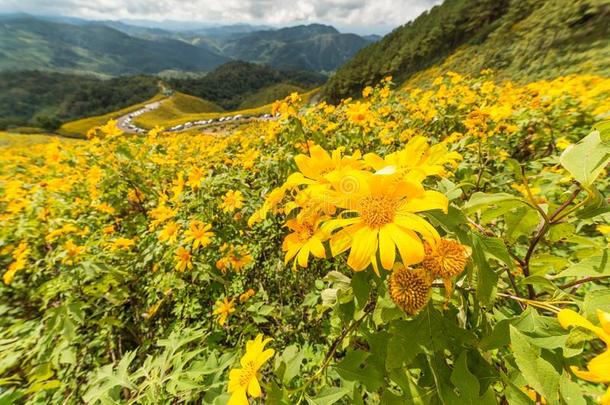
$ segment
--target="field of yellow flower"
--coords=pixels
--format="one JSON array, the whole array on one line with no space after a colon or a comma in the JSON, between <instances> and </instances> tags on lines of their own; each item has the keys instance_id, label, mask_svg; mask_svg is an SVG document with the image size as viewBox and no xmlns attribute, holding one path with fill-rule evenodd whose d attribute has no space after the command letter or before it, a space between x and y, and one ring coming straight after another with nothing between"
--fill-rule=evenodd
<instances>
[{"instance_id":1,"label":"field of yellow flower","mask_svg":"<svg viewBox=\"0 0 610 405\"><path fill-rule=\"evenodd\" d=\"M436 79L428 88L394 88L390 77L374 88L367 87L359 100L345 100L338 105L305 105L296 94L274 104L279 120L252 123L230 134L168 133L157 127L145 135L122 134L113 122L90 130L86 141L51 138L35 143L15 142L16 135L6 135L0 151L0 402L54 403L355 404L571 404L610 403L610 268L609 245L610 79L593 76L572 76L522 85L494 82L493 72L483 72L475 79L451 73Z\"/></svg>"}]
</instances>

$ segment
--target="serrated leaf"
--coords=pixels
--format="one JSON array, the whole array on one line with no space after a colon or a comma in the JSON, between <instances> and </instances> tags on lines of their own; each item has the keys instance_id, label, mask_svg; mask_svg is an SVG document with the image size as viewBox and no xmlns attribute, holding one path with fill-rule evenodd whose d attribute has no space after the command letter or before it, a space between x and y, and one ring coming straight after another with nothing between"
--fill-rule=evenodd
<instances>
[{"instance_id":1,"label":"serrated leaf","mask_svg":"<svg viewBox=\"0 0 610 405\"><path fill-rule=\"evenodd\" d=\"M518 367L528 384L547 399L547 401L554 401L558 397L559 385L559 374L551 364L541 357L540 350L528 342L527 338L517 329L512 324L509 328L510 332L511 348Z\"/></svg>"},{"instance_id":2,"label":"serrated leaf","mask_svg":"<svg viewBox=\"0 0 610 405\"><path fill-rule=\"evenodd\" d=\"M563 167L570 172L575 179L584 186L591 186L610 161L610 146L602 141L599 131L594 131L577 143L569 146L561 155L560 160Z\"/></svg>"}]
</instances>

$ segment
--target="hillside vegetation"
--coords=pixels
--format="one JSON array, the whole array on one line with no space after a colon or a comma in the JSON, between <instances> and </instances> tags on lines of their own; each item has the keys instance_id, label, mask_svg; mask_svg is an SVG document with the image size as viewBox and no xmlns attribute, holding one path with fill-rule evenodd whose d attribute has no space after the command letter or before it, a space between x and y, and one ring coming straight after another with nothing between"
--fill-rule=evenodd
<instances>
[{"instance_id":1,"label":"hillside vegetation","mask_svg":"<svg viewBox=\"0 0 610 405\"><path fill-rule=\"evenodd\" d=\"M241 103L253 94L267 87L283 83L299 87L303 89L311 89L319 86L325 82L325 76L311 72L278 70L265 66L239 61L226 63L201 78L184 78L168 79L168 84L178 91L190 94L215 103L227 110L233 110L239 107Z\"/></svg>"},{"instance_id":2,"label":"hillside vegetation","mask_svg":"<svg viewBox=\"0 0 610 405\"><path fill-rule=\"evenodd\" d=\"M239 106L239 110L253 108L263 105L270 104L277 100L281 100L293 93L306 93L305 89L301 87L286 83L281 83L269 86L262 89L249 96L245 97Z\"/></svg>"},{"instance_id":3,"label":"hillside vegetation","mask_svg":"<svg viewBox=\"0 0 610 405\"><path fill-rule=\"evenodd\" d=\"M153 97L159 90L158 79L150 76L138 76L122 77L104 80L92 76L67 74L38 71L22 71L18 72L0 72L0 129L10 126L32 125L45 127L51 130L55 129L64 122L87 116L101 115L131 106Z\"/></svg>"},{"instance_id":4,"label":"hillside vegetation","mask_svg":"<svg viewBox=\"0 0 610 405\"><path fill-rule=\"evenodd\" d=\"M593 73L610 74L610 4L604 0L447 0L441 5L433 8L413 21L395 30L378 42L364 49L337 71L323 91L326 98L335 102L344 97L357 95L366 86L377 82L387 75L392 75L397 82L403 82L415 74L433 66L441 65L437 72L453 70L458 72L475 74L483 69L490 68L498 71L497 79L505 78L524 81L573 73ZM423 74L423 78L435 76Z\"/></svg>"}]
</instances>

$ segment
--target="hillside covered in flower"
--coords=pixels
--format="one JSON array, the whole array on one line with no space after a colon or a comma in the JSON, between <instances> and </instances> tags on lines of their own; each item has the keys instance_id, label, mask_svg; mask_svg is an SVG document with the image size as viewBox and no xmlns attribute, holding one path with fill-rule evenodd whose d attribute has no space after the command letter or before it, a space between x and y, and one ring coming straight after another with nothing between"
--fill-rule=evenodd
<instances>
[{"instance_id":1,"label":"hillside covered in flower","mask_svg":"<svg viewBox=\"0 0 610 405\"><path fill-rule=\"evenodd\" d=\"M279 119L253 122L233 132L212 135L198 130L169 133L158 127L144 135L122 133L113 121L89 131L87 140L52 139L34 145L0 142L0 403L160 404L165 403L242 404L497 404L610 404L610 350L609 178L610 144L610 78L576 75L522 84L496 80L489 69L472 78L449 72L424 88L396 87L389 76L376 87L366 87L358 100L304 105L295 94L273 105Z\"/></svg>"}]
</instances>

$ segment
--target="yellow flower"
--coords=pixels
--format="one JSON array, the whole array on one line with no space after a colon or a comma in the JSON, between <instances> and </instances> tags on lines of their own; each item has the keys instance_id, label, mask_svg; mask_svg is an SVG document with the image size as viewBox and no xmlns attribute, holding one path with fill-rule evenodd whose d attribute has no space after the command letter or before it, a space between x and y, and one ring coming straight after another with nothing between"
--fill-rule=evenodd
<instances>
[{"instance_id":1,"label":"yellow flower","mask_svg":"<svg viewBox=\"0 0 610 405\"><path fill-rule=\"evenodd\" d=\"M214 232L210 232L211 226L210 224L206 224L201 221L196 220L191 222L189 226L189 230L185 232L186 237L185 242L193 242L193 249L197 249L200 247L204 247L208 246L211 242L210 237L214 236Z\"/></svg>"},{"instance_id":2,"label":"yellow flower","mask_svg":"<svg viewBox=\"0 0 610 405\"><path fill-rule=\"evenodd\" d=\"M289 186L301 184L312 184L307 180L326 181L325 176L329 173L335 170L352 168L353 169L360 169L363 165L360 159L360 153L356 152L351 156L342 156L342 149L339 148L333 151L331 155L321 147L317 145L312 145L309 149L310 156L302 155L297 155L294 159L300 173L294 174L290 176L286 183ZM284 189L281 195L283 197Z\"/></svg>"},{"instance_id":3,"label":"yellow flower","mask_svg":"<svg viewBox=\"0 0 610 405\"><path fill-rule=\"evenodd\" d=\"M6 285L9 285L12 281L17 271L24 269L27 263L27 258L30 252L26 242L21 242L18 247L13 250L12 255L14 261L9 265L8 269L3 276L3 280Z\"/></svg>"},{"instance_id":4,"label":"yellow flower","mask_svg":"<svg viewBox=\"0 0 610 405\"><path fill-rule=\"evenodd\" d=\"M389 293L394 303L408 314L413 315L420 311L428 302L430 298L430 292L432 284L432 280L427 271L421 268L415 269L406 268L403 264L397 263L394 268L388 280Z\"/></svg>"},{"instance_id":5,"label":"yellow flower","mask_svg":"<svg viewBox=\"0 0 610 405\"><path fill-rule=\"evenodd\" d=\"M102 228L102 232L107 235L109 235L115 233L116 231L115 225L110 225Z\"/></svg>"},{"instance_id":6,"label":"yellow flower","mask_svg":"<svg viewBox=\"0 0 610 405\"><path fill-rule=\"evenodd\" d=\"M567 328L573 326L584 328L596 334L606 345L606 351L592 359L587 366L587 371L583 371L573 366L572 370L576 376L588 381L598 383L610 383L610 314L600 310L597 311L598 316L601 326L596 326L585 318L574 311L569 309L562 309L557 316L559 321L563 328ZM610 386L606 393L600 399L600 403L604 405L610 404Z\"/></svg>"},{"instance_id":7,"label":"yellow flower","mask_svg":"<svg viewBox=\"0 0 610 405\"><path fill-rule=\"evenodd\" d=\"M309 253L318 258L326 258L325 249L322 242L329 238L319 227L320 222L328 218L322 217L318 214L306 215L302 213L295 219L291 219L286 222L286 226L294 232L286 236L283 242L282 249L286 252L285 259L285 263L287 263L296 256L294 266L298 265L306 268L308 264Z\"/></svg>"},{"instance_id":8,"label":"yellow flower","mask_svg":"<svg viewBox=\"0 0 610 405\"><path fill-rule=\"evenodd\" d=\"M64 244L64 248L66 252L66 258L63 259L62 262L68 264L73 264L76 262L76 258L84 251L85 247L76 245L71 239Z\"/></svg>"},{"instance_id":9,"label":"yellow flower","mask_svg":"<svg viewBox=\"0 0 610 405\"><path fill-rule=\"evenodd\" d=\"M224 195L222 203L220 207L223 211L229 213L234 211L243 207L243 201L244 201L242 193L240 191L236 191L230 190Z\"/></svg>"},{"instance_id":10,"label":"yellow flower","mask_svg":"<svg viewBox=\"0 0 610 405\"><path fill-rule=\"evenodd\" d=\"M187 268L190 270L194 267L191 260L191 253L187 250L182 247L179 247L176 252L175 255L177 262L175 269L183 273Z\"/></svg>"},{"instance_id":11,"label":"yellow flower","mask_svg":"<svg viewBox=\"0 0 610 405\"><path fill-rule=\"evenodd\" d=\"M159 206L150 211L149 214L153 219L151 223L151 228L155 228L156 226L169 219L174 217L176 215L176 211L164 205L159 205Z\"/></svg>"},{"instance_id":12,"label":"yellow flower","mask_svg":"<svg viewBox=\"0 0 610 405\"><path fill-rule=\"evenodd\" d=\"M373 92L373 88L370 86L368 86L364 88L362 92L362 96L365 98L369 97Z\"/></svg>"},{"instance_id":13,"label":"yellow flower","mask_svg":"<svg viewBox=\"0 0 610 405\"><path fill-rule=\"evenodd\" d=\"M348 265L356 271L364 270L371 262L377 273L377 263L376 254L379 249L381 264L386 270L392 269L395 261L397 247L404 265L419 263L424 259L424 248L418 233L428 239L440 239L435 227L414 213L437 209L447 212L448 200L444 195L438 192L425 190L420 183L402 179L394 173L374 173L359 171L350 171L342 176L337 176L332 182L333 189L329 196L338 206L356 214L356 217L334 219L325 223L321 228L330 233L337 229L344 228L331 236L330 244L333 257L349 249ZM346 180L350 180L353 184L349 193L344 192Z\"/></svg>"},{"instance_id":14,"label":"yellow flower","mask_svg":"<svg viewBox=\"0 0 610 405\"><path fill-rule=\"evenodd\" d=\"M569 146L571 145L571 142L564 137L560 137L562 138L557 139L556 143L556 147L560 150L564 150Z\"/></svg>"},{"instance_id":15,"label":"yellow flower","mask_svg":"<svg viewBox=\"0 0 610 405\"><path fill-rule=\"evenodd\" d=\"M370 103L365 103L357 102L350 105L349 106L346 112L347 117L352 123L363 126L369 124L374 119L373 114L370 109Z\"/></svg>"},{"instance_id":16,"label":"yellow flower","mask_svg":"<svg viewBox=\"0 0 610 405\"><path fill-rule=\"evenodd\" d=\"M179 225L172 221L173 222L168 222L161 232L160 232L158 237L159 241L168 243L172 244L176 242L178 234L180 227Z\"/></svg>"},{"instance_id":17,"label":"yellow flower","mask_svg":"<svg viewBox=\"0 0 610 405\"><path fill-rule=\"evenodd\" d=\"M202 170L196 167L193 167L189 173L188 178L188 180L186 184L192 188L193 190L197 190L200 186L202 178L203 180L204 173Z\"/></svg>"},{"instance_id":18,"label":"yellow flower","mask_svg":"<svg viewBox=\"0 0 610 405\"><path fill-rule=\"evenodd\" d=\"M217 321L221 326L225 324L227 320L231 313L235 312L234 298L230 300L225 297L224 300L218 300L215 304L216 308L214 309L213 314L217 316Z\"/></svg>"},{"instance_id":19,"label":"yellow flower","mask_svg":"<svg viewBox=\"0 0 610 405\"><path fill-rule=\"evenodd\" d=\"M129 239L121 237L120 237L116 239L110 244L110 249L113 251L121 249L122 250L128 250L133 246L135 245L135 241L133 239Z\"/></svg>"},{"instance_id":20,"label":"yellow flower","mask_svg":"<svg viewBox=\"0 0 610 405\"><path fill-rule=\"evenodd\" d=\"M394 167L396 171L406 177L413 179L414 177L422 180L427 176L441 175L445 174L445 165L455 166L463 157L458 153L449 151L445 143L439 143L429 147L428 140L422 136L413 136L403 149L388 155L383 159L375 154L371 153L365 155L364 159L366 163L376 170L381 170L386 167Z\"/></svg>"},{"instance_id":21,"label":"yellow flower","mask_svg":"<svg viewBox=\"0 0 610 405\"><path fill-rule=\"evenodd\" d=\"M596 230L605 235L610 235L610 225L597 225Z\"/></svg>"},{"instance_id":22,"label":"yellow flower","mask_svg":"<svg viewBox=\"0 0 610 405\"><path fill-rule=\"evenodd\" d=\"M247 395L253 398L258 398L262 396L261 388L258 379L258 371L276 352L272 349L265 349L265 345L273 339L263 339L263 335L259 334L254 340L251 340L246 343L246 352L240 360L241 368L230 370L229 377L228 392L232 394L227 405L248 405L249 403Z\"/></svg>"},{"instance_id":23,"label":"yellow flower","mask_svg":"<svg viewBox=\"0 0 610 405\"><path fill-rule=\"evenodd\" d=\"M110 119L104 126L100 126L99 129L100 130L107 136L111 138L122 134L124 132L118 128L116 120Z\"/></svg>"},{"instance_id":24,"label":"yellow flower","mask_svg":"<svg viewBox=\"0 0 610 405\"><path fill-rule=\"evenodd\" d=\"M239 301L242 303L244 303L250 299L251 297L255 295L255 291L251 288L246 291L239 296Z\"/></svg>"}]
</instances>

